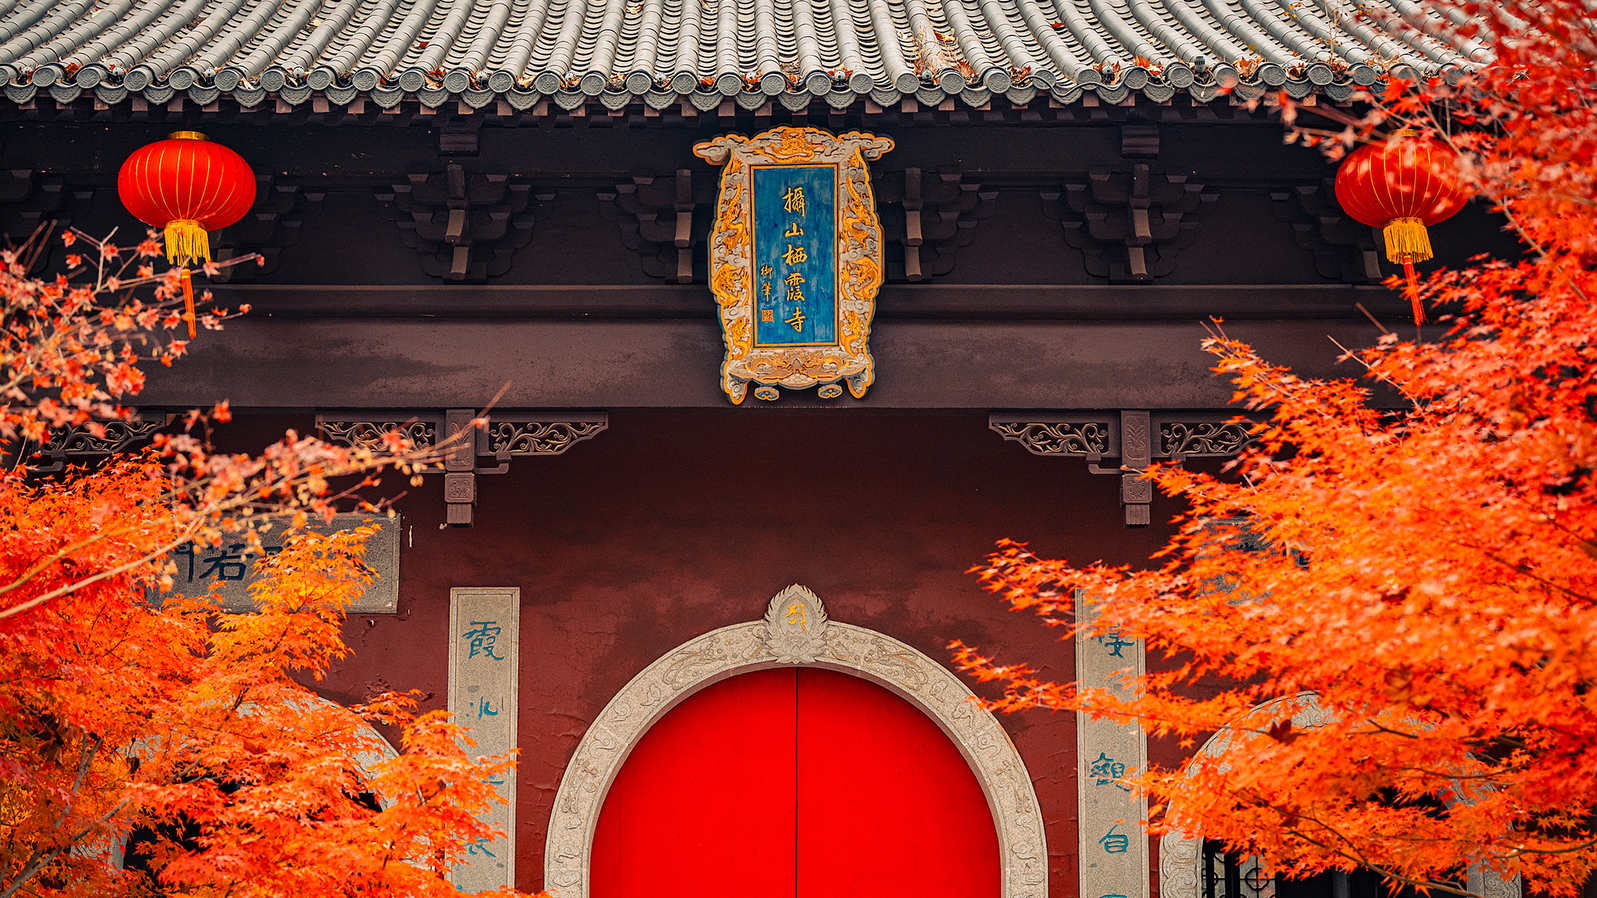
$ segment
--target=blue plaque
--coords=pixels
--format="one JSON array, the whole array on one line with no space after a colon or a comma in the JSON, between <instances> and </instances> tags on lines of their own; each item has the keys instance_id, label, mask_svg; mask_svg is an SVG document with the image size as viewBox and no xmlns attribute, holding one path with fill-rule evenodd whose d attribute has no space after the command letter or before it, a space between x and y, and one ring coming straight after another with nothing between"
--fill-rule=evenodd
<instances>
[{"instance_id":1,"label":"blue plaque","mask_svg":"<svg viewBox=\"0 0 1597 898\"><path fill-rule=\"evenodd\" d=\"M755 347L835 344L837 331L836 274L836 166L756 166L752 168L756 300Z\"/></svg>"},{"instance_id":2,"label":"blue plaque","mask_svg":"<svg viewBox=\"0 0 1597 898\"><path fill-rule=\"evenodd\" d=\"M694 146L697 156L723 167L716 223L710 242L710 285L718 303L726 352L721 369L722 388L735 405L744 401L752 383L755 397L768 401L779 399L783 387L794 391L817 386L816 397L833 400L847 390L860 399L874 380L874 363L868 351L868 337L882 275L882 236L866 164L893 148L890 140L854 131L838 136L813 128L777 127L751 138L731 134Z\"/></svg>"}]
</instances>

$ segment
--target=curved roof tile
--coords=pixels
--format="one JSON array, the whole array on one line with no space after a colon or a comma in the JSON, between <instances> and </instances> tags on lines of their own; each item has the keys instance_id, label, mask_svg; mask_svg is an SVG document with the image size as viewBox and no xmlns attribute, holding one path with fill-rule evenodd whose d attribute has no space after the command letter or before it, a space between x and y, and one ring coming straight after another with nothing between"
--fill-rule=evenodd
<instances>
[{"instance_id":1,"label":"curved roof tile","mask_svg":"<svg viewBox=\"0 0 1597 898\"><path fill-rule=\"evenodd\" d=\"M316 90L343 104L364 92L385 107L412 91L430 105L457 94L478 107L498 96L525 110L544 95L569 108L596 97L613 110L640 96L657 110L683 98L706 110L731 97L748 109L775 97L792 110L820 98L839 109L866 95L884 106L910 95L932 103L951 95L978 106L995 92L1023 104L1042 91L1069 103L1089 89L1116 103L1135 90L1161 101L1180 89L1205 102L1233 84L1244 97L1283 87L1297 97L1317 89L1339 98L1391 71L1448 76L1487 61L1485 45L1453 30L1459 23L1410 0L1333 0L1312 6L1287 0L108 0L0 0L0 84L13 102L22 102L40 87L72 96L87 88L111 104L137 91L160 103L180 89L209 101L223 91L249 106L272 94L296 104Z\"/></svg>"}]
</instances>

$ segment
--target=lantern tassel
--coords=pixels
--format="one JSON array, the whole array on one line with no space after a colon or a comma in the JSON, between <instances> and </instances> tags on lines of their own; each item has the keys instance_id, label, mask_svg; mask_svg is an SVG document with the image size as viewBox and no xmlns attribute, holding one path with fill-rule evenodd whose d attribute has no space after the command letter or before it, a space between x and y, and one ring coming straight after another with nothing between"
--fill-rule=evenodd
<instances>
[{"instance_id":1,"label":"lantern tassel","mask_svg":"<svg viewBox=\"0 0 1597 898\"><path fill-rule=\"evenodd\" d=\"M196 337L196 315L192 283L190 270L186 267L181 270L180 278L185 305L185 313L183 317L187 324L188 334L191 340Z\"/></svg>"},{"instance_id":2,"label":"lantern tassel","mask_svg":"<svg viewBox=\"0 0 1597 898\"><path fill-rule=\"evenodd\" d=\"M1389 220L1384 227L1383 232L1388 260L1395 264L1410 262L1423 262L1431 259L1434 255L1425 225L1420 218L1403 217Z\"/></svg>"},{"instance_id":3,"label":"lantern tassel","mask_svg":"<svg viewBox=\"0 0 1597 898\"><path fill-rule=\"evenodd\" d=\"M1417 282L1417 275L1411 260L1404 258L1403 264L1407 282L1407 292L1410 299L1413 312L1413 317L1416 324L1423 324L1427 321L1424 311Z\"/></svg>"},{"instance_id":4,"label":"lantern tassel","mask_svg":"<svg viewBox=\"0 0 1597 898\"><path fill-rule=\"evenodd\" d=\"M1388 261L1403 264L1407 282L1407 292L1410 299L1416 324L1422 324L1426 321L1413 263L1427 261L1434 256L1426 227L1421 219L1414 217L1400 217L1388 221L1383 230Z\"/></svg>"},{"instance_id":5,"label":"lantern tassel","mask_svg":"<svg viewBox=\"0 0 1597 898\"><path fill-rule=\"evenodd\" d=\"M207 232L199 221L188 219L176 219L166 224L164 233L167 256L171 264L186 264L199 260L210 261L210 255Z\"/></svg>"}]
</instances>

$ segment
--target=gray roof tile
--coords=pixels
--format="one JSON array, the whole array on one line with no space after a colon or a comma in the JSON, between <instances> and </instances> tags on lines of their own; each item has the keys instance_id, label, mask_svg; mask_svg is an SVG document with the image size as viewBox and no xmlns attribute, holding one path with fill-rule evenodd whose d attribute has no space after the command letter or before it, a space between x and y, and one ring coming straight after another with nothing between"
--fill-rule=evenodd
<instances>
[{"instance_id":1,"label":"gray roof tile","mask_svg":"<svg viewBox=\"0 0 1597 898\"><path fill-rule=\"evenodd\" d=\"M478 107L500 96L523 110L545 95L567 109L595 96L613 110L638 97L657 109L685 97L706 111L731 96L750 109L773 97L792 110L818 99L842 107L867 94L883 106L905 95L940 101L944 94L978 105L997 92L1019 103L1040 91L1069 103L1089 89L1114 102L1137 90L1158 101L1181 89L1206 102L1235 80L1246 97L1282 87L1299 97L1319 89L1336 98L1391 71L1446 75L1486 61L1484 45L1449 32L1452 22L1411 0L1332 0L1315 6L1286 0L99 0L0 0L0 84L14 103L45 87L61 98L92 88L103 103L118 103L135 91L162 103L176 92L227 93L249 106L271 94L298 103L315 90L342 104L363 93L387 107L406 91L430 100L455 95Z\"/></svg>"}]
</instances>

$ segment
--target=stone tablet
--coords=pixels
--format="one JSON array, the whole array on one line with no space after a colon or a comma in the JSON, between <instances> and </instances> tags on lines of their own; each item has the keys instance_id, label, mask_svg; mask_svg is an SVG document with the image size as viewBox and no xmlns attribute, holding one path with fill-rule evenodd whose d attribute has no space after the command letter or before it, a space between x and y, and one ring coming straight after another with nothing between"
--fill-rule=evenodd
<instances>
[{"instance_id":1,"label":"stone tablet","mask_svg":"<svg viewBox=\"0 0 1597 898\"><path fill-rule=\"evenodd\" d=\"M246 543L241 539L213 547L188 544L174 551L168 558L176 564L173 592L189 597L202 596L214 588L225 611L234 612L254 611L256 607L249 594L249 588L257 580L255 565L262 556L246 551ZM350 613L396 613L399 587L399 567L401 518L374 514L336 514L330 523L314 521L306 529L321 533L350 530L371 524L379 529L366 542L363 561L377 577L348 609ZM269 523L261 526L261 542L268 555L280 550L286 531L285 525Z\"/></svg>"},{"instance_id":2,"label":"stone tablet","mask_svg":"<svg viewBox=\"0 0 1597 898\"><path fill-rule=\"evenodd\" d=\"M1147 818L1146 798L1136 795L1121 780L1130 771L1146 769L1146 733L1140 726L1077 715L1077 730L1080 874L1080 898L1150 898L1148 839L1143 826ZM1075 644L1077 686L1105 689L1125 699L1132 696L1124 681L1125 672L1140 676L1144 671L1144 649L1140 641L1126 640L1114 632L1093 637L1078 637ZM1082 590L1075 591L1077 621L1087 623L1096 618L1096 609Z\"/></svg>"},{"instance_id":3,"label":"stone tablet","mask_svg":"<svg viewBox=\"0 0 1597 898\"><path fill-rule=\"evenodd\" d=\"M506 754L517 747L519 640L519 587L469 587L451 589L450 608L448 707L454 721L466 729L475 746L466 749L470 757ZM513 771L494 783L505 803L496 803L484 812L483 818L504 833L506 837L469 846L467 863L455 868L450 881L459 889L473 893L514 885L516 777Z\"/></svg>"}]
</instances>

